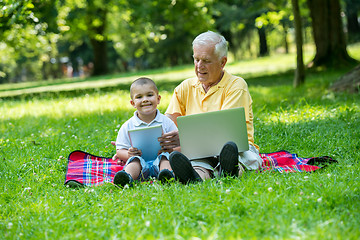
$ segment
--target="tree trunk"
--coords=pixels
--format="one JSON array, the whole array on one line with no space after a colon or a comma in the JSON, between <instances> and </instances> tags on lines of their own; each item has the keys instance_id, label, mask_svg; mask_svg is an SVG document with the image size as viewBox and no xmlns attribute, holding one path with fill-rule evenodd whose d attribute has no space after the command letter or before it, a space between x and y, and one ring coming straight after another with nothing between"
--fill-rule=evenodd
<instances>
[{"instance_id":1,"label":"tree trunk","mask_svg":"<svg viewBox=\"0 0 360 240\"><path fill-rule=\"evenodd\" d=\"M294 87L298 87L304 83L305 81L305 71L303 59L303 44L302 29L302 25L300 12L298 0L291 0L292 4L294 17L295 33L296 44L297 54L297 67L295 71L294 81L293 83Z\"/></svg>"},{"instance_id":2,"label":"tree trunk","mask_svg":"<svg viewBox=\"0 0 360 240\"><path fill-rule=\"evenodd\" d=\"M289 45L287 35L288 37L288 27L283 21L284 36L284 41L285 53L288 54L289 52Z\"/></svg>"},{"instance_id":3,"label":"tree trunk","mask_svg":"<svg viewBox=\"0 0 360 240\"><path fill-rule=\"evenodd\" d=\"M348 38L349 42L355 42L359 40L360 40L360 25L358 21L358 12L360 9L360 3L353 0L346 0L346 12L347 24Z\"/></svg>"},{"instance_id":4,"label":"tree trunk","mask_svg":"<svg viewBox=\"0 0 360 240\"><path fill-rule=\"evenodd\" d=\"M334 91L347 91L351 93L354 93L359 92L360 88L360 65L359 65L353 69L349 72L347 73L343 76L336 82L331 86L331 89Z\"/></svg>"},{"instance_id":5,"label":"tree trunk","mask_svg":"<svg viewBox=\"0 0 360 240\"><path fill-rule=\"evenodd\" d=\"M93 75L103 75L107 73L108 71L108 66L107 47L107 42L105 41L99 41L95 39L90 39L91 44L93 49L94 59L94 64Z\"/></svg>"},{"instance_id":6,"label":"tree trunk","mask_svg":"<svg viewBox=\"0 0 360 240\"><path fill-rule=\"evenodd\" d=\"M360 25L359 25L357 13L352 11L349 11L347 14L347 27L349 35L352 34L359 34L360 32Z\"/></svg>"},{"instance_id":7,"label":"tree trunk","mask_svg":"<svg viewBox=\"0 0 360 240\"><path fill-rule=\"evenodd\" d=\"M340 4L339 0L307 0L310 11L310 15L312 20L312 25L314 38L316 49L316 53L315 57L309 65L311 67L323 66L333 68L331 67L346 66L355 61L347 54L345 36L343 29L343 27L340 15Z\"/></svg>"},{"instance_id":8,"label":"tree trunk","mask_svg":"<svg viewBox=\"0 0 360 240\"><path fill-rule=\"evenodd\" d=\"M259 39L260 47L259 56L264 56L268 55L268 49L266 35L265 28L263 27L259 28L258 29Z\"/></svg>"},{"instance_id":9,"label":"tree trunk","mask_svg":"<svg viewBox=\"0 0 360 240\"><path fill-rule=\"evenodd\" d=\"M93 49L94 59L94 64L93 75L102 75L108 73L108 66L107 45L107 38L105 34L106 26L107 18L106 20L107 15L107 11L106 6L98 6L92 1L88 1L87 15L88 29L88 35Z\"/></svg>"}]
</instances>

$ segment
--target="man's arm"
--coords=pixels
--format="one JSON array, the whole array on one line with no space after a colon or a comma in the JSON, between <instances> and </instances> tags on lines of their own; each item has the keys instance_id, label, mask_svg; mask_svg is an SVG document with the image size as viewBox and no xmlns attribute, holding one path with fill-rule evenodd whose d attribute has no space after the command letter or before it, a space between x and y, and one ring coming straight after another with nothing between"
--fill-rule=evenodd
<instances>
[{"instance_id":1,"label":"man's arm","mask_svg":"<svg viewBox=\"0 0 360 240\"><path fill-rule=\"evenodd\" d=\"M171 114L165 114L166 116L172 120L175 124L177 127L177 117L178 117L182 115L179 113L175 113Z\"/></svg>"},{"instance_id":2,"label":"man's arm","mask_svg":"<svg viewBox=\"0 0 360 240\"><path fill-rule=\"evenodd\" d=\"M179 131L175 130L167 133L165 133L159 138L158 139L160 143L161 147L161 150L165 152L180 151L180 144L178 132ZM176 122L177 117L181 116L181 114L177 113L173 113L175 114L167 114L165 115L169 118L177 125L177 120Z\"/></svg>"},{"instance_id":3,"label":"man's arm","mask_svg":"<svg viewBox=\"0 0 360 240\"><path fill-rule=\"evenodd\" d=\"M252 100L246 84L243 89L238 89L233 91L229 91L222 107L222 109L226 109L238 107L244 107L246 120L247 129L249 144L256 146L254 142L254 134L253 117L252 104Z\"/></svg>"}]
</instances>

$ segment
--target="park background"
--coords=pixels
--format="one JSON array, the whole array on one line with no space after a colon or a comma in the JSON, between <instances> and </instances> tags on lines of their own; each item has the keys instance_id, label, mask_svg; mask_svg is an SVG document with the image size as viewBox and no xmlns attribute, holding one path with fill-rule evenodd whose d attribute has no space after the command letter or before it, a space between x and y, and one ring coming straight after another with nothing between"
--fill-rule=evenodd
<instances>
[{"instance_id":1,"label":"park background","mask_svg":"<svg viewBox=\"0 0 360 240\"><path fill-rule=\"evenodd\" d=\"M356 67L360 59L359 30L359 2L354 0L262 1L200 1L185 0L133 1L72 0L46 1L25 0L21 1L1 0L0 5L0 156L0 239L68 239L72 238L101 239L358 239L360 235L359 149L360 99L356 82ZM64 186L67 157L71 151L79 149L98 155L110 157L115 152L110 141L115 139L119 127L132 115L134 110L129 103L129 88L131 81L140 76L149 76L155 80L162 96L160 111L165 111L175 86L185 78L193 76L191 41L196 35L207 30L219 31L229 42L229 62L226 67L231 73L244 77L248 84L253 100L255 141L264 153L283 149L307 157L327 155L337 159L338 163L311 174L301 173L283 174L272 172L261 173L249 172L239 179L210 180L203 183L185 186L175 183L168 185L146 182L129 189L119 189L109 183L96 187L73 190ZM345 76L353 76L354 80L349 82ZM355 75L346 75L352 69Z\"/></svg>"},{"instance_id":2,"label":"park background","mask_svg":"<svg viewBox=\"0 0 360 240\"><path fill-rule=\"evenodd\" d=\"M49 80L67 77L82 77L178 66L192 63L191 42L197 34L209 30L214 30L222 34L228 40L230 48L230 61L236 61L267 56L276 53L300 52L296 46L316 46L316 53L313 60L304 63L311 67L322 66L339 67L353 63L346 50L347 44L357 43L360 38L359 16L360 2L353 0L278 0L274 1L254 0L232 0L220 1L216 0L184 1L169 0L149 1L138 1L114 0L110 1L96 0L91 1L79 0L64 1L2 0L0 4L0 83Z\"/></svg>"}]
</instances>

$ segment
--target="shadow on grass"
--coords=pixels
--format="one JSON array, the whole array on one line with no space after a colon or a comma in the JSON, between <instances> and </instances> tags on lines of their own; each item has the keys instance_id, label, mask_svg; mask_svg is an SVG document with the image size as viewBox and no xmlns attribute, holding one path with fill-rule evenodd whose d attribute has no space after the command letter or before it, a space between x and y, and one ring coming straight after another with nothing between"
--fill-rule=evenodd
<instances>
[{"instance_id":1,"label":"shadow on grass","mask_svg":"<svg viewBox=\"0 0 360 240\"><path fill-rule=\"evenodd\" d=\"M54 89L54 91L33 93L26 93L21 95L5 97L0 98L0 99L5 100L29 100L34 98L47 99L56 99L65 97L69 98L82 96L88 94L90 95L99 93L104 94L122 90L129 91L131 83L121 83L114 86L106 86L99 88L78 89L66 90L58 90ZM288 72L277 74L260 76L246 79L247 83L251 86L265 86L269 87L274 86L280 86L285 85L290 86L292 83L291 75L293 71L288 71ZM156 82L159 91L173 92L176 86L182 82L182 80L174 81L170 81L167 79L161 79ZM106 79L103 80L106 81Z\"/></svg>"},{"instance_id":2,"label":"shadow on grass","mask_svg":"<svg viewBox=\"0 0 360 240\"><path fill-rule=\"evenodd\" d=\"M34 98L45 99L71 98L76 97L87 95L98 94L105 94L115 92L121 90L129 91L131 83L121 83L114 86L107 86L99 88L78 89L53 91L46 92L32 93L26 93L21 95L5 97L0 98L0 100L6 101L10 101L29 100ZM173 92L176 86L182 82L180 81L172 81L160 80L156 82L159 91L164 91Z\"/></svg>"},{"instance_id":3,"label":"shadow on grass","mask_svg":"<svg viewBox=\"0 0 360 240\"><path fill-rule=\"evenodd\" d=\"M5 97L0 98L0 100L26 100L34 98L39 98L54 99L64 97L69 97L67 98L82 96L88 94L97 94L99 93L104 94L122 90L128 91L131 83L127 82L128 83L120 83L114 86L106 86L105 82L103 87L99 88L74 89L70 90L59 90L53 89L53 91L33 93L26 93L21 95ZM290 70L279 73L261 75L257 74L253 74L245 75L244 78L250 87L277 87L279 88L284 87L287 89L293 86L294 70ZM341 76L349 70L347 69L320 71L322 70L307 69L306 72L306 78L305 83L306 87L323 87L327 88ZM183 80L158 79L156 83L160 91L173 92L174 88ZM103 76L104 82L108 79L113 78L110 76ZM242 74L234 72L233 75L242 76ZM99 78L95 79L99 81Z\"/></svg>"},{"instance_id":4,"label":"shadow on grass","mask_svg":"<svg viewBox=\"0 0 360 240\"><path fill-rule=\"evenodd\" d=\"M249 75L245 80L246 80L249 86L260 86L264 87L281 86L293 86L294 76L295 73L294 70L288 70L278 73L261 75L257 76L253 76ZM310 86L314 85L318 87L325 84L325 87L327 87L338 79L351 69L351 67L346 68L334 69L321 70L323 69L305 69L305 85ZM241 72L237 74L241 77Z\"/></svg>"},{"instance_id":5,"label":"shadow on grass","mask_svg":"<svg viewBox=\"0 0 360 240\"><path fill-rule=\"evenodd\" d=\"M21 90L29 88L41 87L46 86L56 86L64 84L79 83L86 82L90 82L102 80L107 80L124 78L133 77L145 76L155 74L160 74L171 71L180 71L185 70L193 66L191 65L181 65L183 66L168 67L157 69L152 69L132 72L132 71L128 72L98 76L93 76L81 78L82 77L66 78L31 82L31 81L27 82L23 82L12 84L4 83L8 86L2 87L1 85L0 91L13 90Z\"/></svg>"},{"instance_id":6,"label":"shadow on grass","mask_svg":"<svg viewBox=\"0 0 360 240\"><path fill-rule=\"evenodd\" d=\"M249 86L260 86L264 87L281 86L292 86L293 82L292 83L293 79L294 72L293 70L289 70L284 72L275 74L259 76L257 77L250 77L246 79L246 80Z\"/></svg>"}]
</instances>

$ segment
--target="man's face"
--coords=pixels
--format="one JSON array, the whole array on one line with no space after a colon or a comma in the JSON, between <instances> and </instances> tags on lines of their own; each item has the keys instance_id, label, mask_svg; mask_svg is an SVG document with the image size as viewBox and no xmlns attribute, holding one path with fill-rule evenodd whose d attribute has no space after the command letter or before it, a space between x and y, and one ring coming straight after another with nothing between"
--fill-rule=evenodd
<instances>
[{"instance_id":1,"label":"man's face","mask_svg":"<svg viewBox=\"0 0 360 240\"><path fill-rule=\"evenodd\" d=\"M193 55L195 68L195 72L200 82L206 85L211 85L219 81L222 75L223 69L226 63L227 59L226 57L219 58L214 52L214 45L198 45L193 47Z\"/></svg>"}]
</instances>

